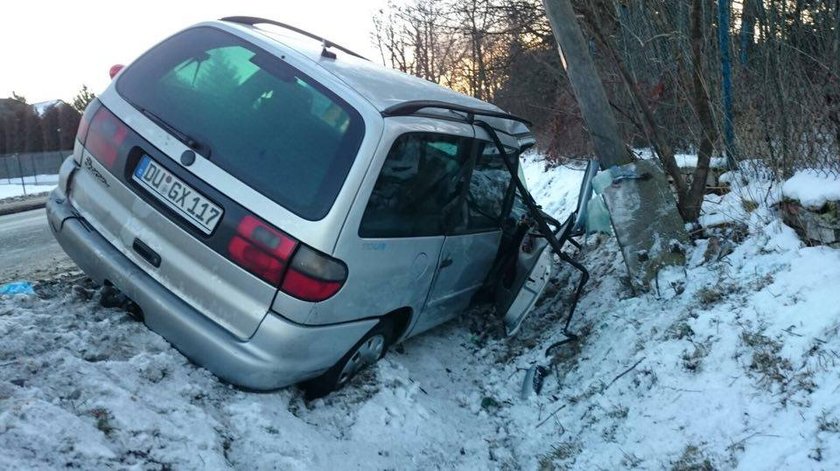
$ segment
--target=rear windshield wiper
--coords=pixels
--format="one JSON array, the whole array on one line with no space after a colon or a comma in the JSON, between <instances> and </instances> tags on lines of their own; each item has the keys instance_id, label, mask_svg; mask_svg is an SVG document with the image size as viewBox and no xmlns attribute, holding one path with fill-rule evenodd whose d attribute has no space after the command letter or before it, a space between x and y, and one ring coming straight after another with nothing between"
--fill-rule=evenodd
<instances>
[{"instance_id":1,"label":"rear windshield wiper","mask_svg":"<svg viewBox=\"0 0 840 471\"><path fill-rule=\"evenodd\" d=\"M165 129L190 148L202 154L205 158L209 159L211 154L211 150L209 146L195 139L179 130L149 110L141 107L140 111L146 116L157 124Z\"/></svg>"}]
</instances>

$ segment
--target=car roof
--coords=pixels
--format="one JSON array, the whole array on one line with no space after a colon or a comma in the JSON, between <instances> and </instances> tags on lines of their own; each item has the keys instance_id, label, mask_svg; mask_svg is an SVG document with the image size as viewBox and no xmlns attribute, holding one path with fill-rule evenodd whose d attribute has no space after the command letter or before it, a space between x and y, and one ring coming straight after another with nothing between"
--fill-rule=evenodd
<instances>
[{"instance_id":1,"label":"car roof","mask_svg":"<svg viewBox=\"0 0 840 471\"><path fill-rule=\"evenodd\" d=\"M494 112L504 112L499 107L476 98L455 91L415 76L392 69L365 59L339 46L331 47L327 50L335 55L333 59L322 54L324 46L307 33L285 25L281 27L273 26L270 20L262 20L257 22L260 26L222 19L226 25L232 25L266 37L294 50L337 77L352 88L381 113L397 105L418 101L434 101ZM526 126L519 122L503 119L489 117L484 120L489 122L493 127L508 134L516 135L531 134ZM430 111L430 114L445 116L448 112Z\"/></svg>"},{"instance_id":2,"label":"car roof","mask_svg":"<svg viewBox=\"0 0 840 471\"><path fill-rule=\"evenodd\" d=\"M501 111L496 106L475 98L454 91L426 80L392 69L332 47L328 50L336 55L335 59L322 56L323 46L316 41L289 30L276 28L271 25L260 26L236 24L275 40L305 56L341 79L363 96L381 112L394 105L415 100L434 100L494 111Z\"/></svg>"}]
</instances>

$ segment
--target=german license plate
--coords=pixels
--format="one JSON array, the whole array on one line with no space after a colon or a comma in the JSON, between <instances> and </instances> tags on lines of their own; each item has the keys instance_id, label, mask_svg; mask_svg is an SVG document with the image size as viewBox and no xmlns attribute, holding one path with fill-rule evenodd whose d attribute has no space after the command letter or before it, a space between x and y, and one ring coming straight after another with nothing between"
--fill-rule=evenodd
<instances>
[{"instance_id":1,"label":"german license plate","mask_svg":"<svg viewBox=\"0 0 840 471\"><path fill-rule=\"evenodd\" d=\"M211 234L220 221L223 213L222 209L153 160L147 155L143 155L133 174L133 179L148 190L156 198L180 214L187 220L206 234Z\"/></svg>"}]
</instances>

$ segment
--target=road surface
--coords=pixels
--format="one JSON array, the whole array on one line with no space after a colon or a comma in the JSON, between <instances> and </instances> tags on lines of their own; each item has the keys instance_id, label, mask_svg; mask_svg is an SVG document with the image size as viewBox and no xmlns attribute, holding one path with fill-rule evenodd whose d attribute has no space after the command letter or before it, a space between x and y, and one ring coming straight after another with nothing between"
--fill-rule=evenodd
<instances>
[{"instance_id":1,"label":"road surface","mask_svg":"<svg viewBox=\"0 0 840 471\"><path fill-rule=\"evenodd\" d=\"M66 255L53 237L48 225L44 208L8 215L0 216L0 283L16 280L34 280L46 278L76 267Z\"/></svg>"}]
</instances>

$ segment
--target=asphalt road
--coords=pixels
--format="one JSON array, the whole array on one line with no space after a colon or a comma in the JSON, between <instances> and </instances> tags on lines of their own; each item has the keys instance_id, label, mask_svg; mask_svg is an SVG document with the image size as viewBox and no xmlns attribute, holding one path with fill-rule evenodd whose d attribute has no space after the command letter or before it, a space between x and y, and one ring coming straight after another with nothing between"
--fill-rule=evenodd
<instances>
[{"instance_id":1,"label":"asphalt road","mask_svg":"<svg viewBox=\"0 0 840 471\"><path fill-rule=\"evenodd\" d=\"M15 280L35 280L49 277L76 267L66 255L53 237L48 225L44 208L8 215L0 216L0 283Z\"/></svg>"}]
</instances>

